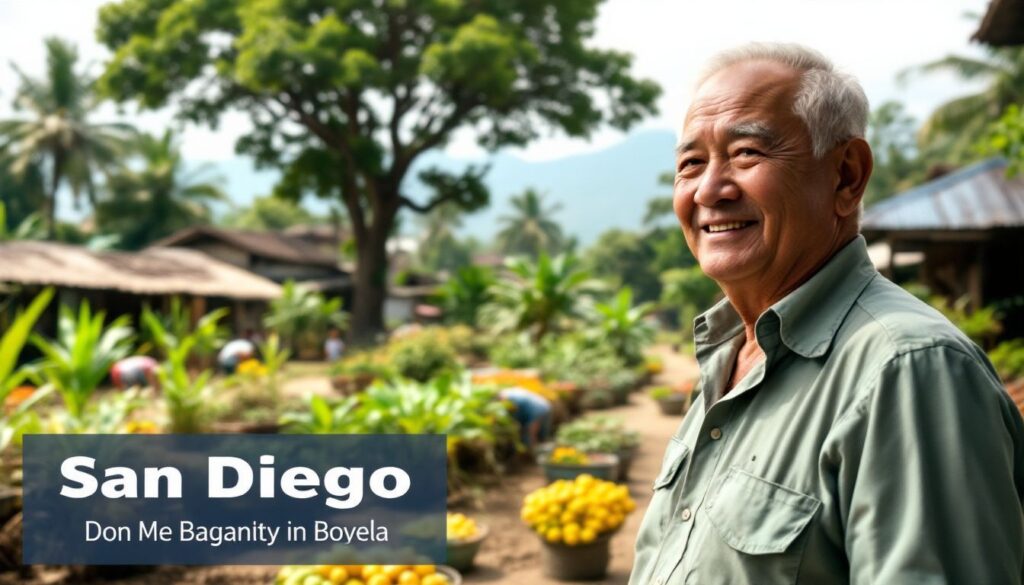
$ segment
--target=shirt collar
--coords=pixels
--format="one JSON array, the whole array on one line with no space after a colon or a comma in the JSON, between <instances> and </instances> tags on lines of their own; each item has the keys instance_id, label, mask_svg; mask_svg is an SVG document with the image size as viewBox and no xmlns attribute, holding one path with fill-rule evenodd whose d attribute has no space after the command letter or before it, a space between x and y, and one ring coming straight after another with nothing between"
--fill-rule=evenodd
<instances>
[{"instance_id":1,"label":"shirt collar","mask_svg":"<svg viewBox=\"0 0 1024 585\"><path fill-rule=\"evenodd\" d=\"M759 340L777 330L783 343L791 350L807 359L822 356L829 348L837 330L854 303L868 283L877 273L868 256L866 242L863 236L858 236L828 260L824 266L802 285L768 309L758 320L755 330ZM742 321L726 297L694 320L694 340L700 344L716 345L742 332Z\"/></svg>"}]
</instances>

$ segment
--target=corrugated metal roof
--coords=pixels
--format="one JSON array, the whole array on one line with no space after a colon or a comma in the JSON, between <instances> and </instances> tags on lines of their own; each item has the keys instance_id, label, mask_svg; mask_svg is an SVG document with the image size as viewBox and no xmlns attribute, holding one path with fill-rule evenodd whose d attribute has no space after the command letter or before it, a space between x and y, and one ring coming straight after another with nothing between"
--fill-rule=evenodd
<instances>
[{"instance_id":1,"label":"corrugated metal roof","mask_svg":"<svg viewBox=\"0 0 1024 585\"><path fill-rule=\"evenodd\" d=\"M1006 161L996 157L949 174L878 203L864 211L862 230L869 231L940 230L982 230L1000 227L1024 226L1024 176L1006 179Z\"/></svg>"},{"instance_id":2,"label":"corrugated metal roof","mask_svg":"<svg viewBox=\"0 0 1024 585\"><path fill-rule=\"evenodd\" d=\"M137 252L93 251L83 247L53 242L31 241L0 242L0 282L39 285L50 285L99 290L108 289L148 295L186 294L244 299L273 299L281 296L281 287L266 278L217 260L199 251L180 248L152 248Z\"/></svg>"}]
</instances>

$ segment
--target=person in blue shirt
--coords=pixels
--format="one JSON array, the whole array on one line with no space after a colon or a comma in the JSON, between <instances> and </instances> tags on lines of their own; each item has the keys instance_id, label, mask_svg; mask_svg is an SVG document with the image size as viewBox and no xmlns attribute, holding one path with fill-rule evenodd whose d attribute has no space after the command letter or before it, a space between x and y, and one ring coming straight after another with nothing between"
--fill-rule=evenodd
<instances>
[{"instance_id":1,"label":"person in blue shirt","mask_svg":"<svg viewBox=\"0 0 1024 585\"><path fill-rule=\"evenodd\" d=\"M520 424L522 444L532 453L537 445L550 436L552 420L552 408L549 401L538 395L522 388L510 387L500 391L499 398L512 404L511 416Z\"/></svg>"}]
</instances>

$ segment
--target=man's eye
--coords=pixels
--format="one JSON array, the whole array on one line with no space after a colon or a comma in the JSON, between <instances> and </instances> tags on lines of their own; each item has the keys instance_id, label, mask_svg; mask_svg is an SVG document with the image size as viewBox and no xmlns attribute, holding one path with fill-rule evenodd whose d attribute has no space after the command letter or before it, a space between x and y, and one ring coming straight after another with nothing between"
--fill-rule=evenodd
<instances>
[{"instance_id":1,"label":"man's eye","mask_svg":"<svg viewBox=\"0 0 1024 585\"><path fill-rule=\"evenodd\" d=\"M678 168L681 171L697 166L703 163L701 159L692 158L681 160Z\"/></svg>"},{"instance_id":2,"label":"man's eye","mask_svg":"<svg viewBox=\"0 0 1024 585\"><path fill-rule=\"evenodd\" d=\"M742 156L758 156L761 154L758 150L751 148L742 148L737 150L737 155Z\"/></svg>"}]
</instances>

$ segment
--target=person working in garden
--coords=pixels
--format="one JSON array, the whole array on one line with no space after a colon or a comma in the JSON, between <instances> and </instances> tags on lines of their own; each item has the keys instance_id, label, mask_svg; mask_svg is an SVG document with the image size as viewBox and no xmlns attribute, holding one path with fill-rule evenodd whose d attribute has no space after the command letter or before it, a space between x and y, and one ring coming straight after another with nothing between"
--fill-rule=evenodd
<instances>
[{"instance_id":1,"label":"person working in garden","mask_svg":"<svg viewBox=\"0 0 1024 585\"><path fill-rule=\"evenodd\" d=\"M523 388L510 387L501 390L499 394L500 399L511 404L512 408L510 413L520 426L521 432L521 441L531 454L533 453L539 443L550 437L552 420L552 407L548 400Z\"/></svg>"},{"instance_id":2,"label":"person working in garden","mask_svg":"<svg viewBox=\"0 0 1024 585\"><path fill-rule=\"evenodd\" d=\"M705 584L1020 584L1024 567L1024 423L983 352L936 311L881 276L871 264L859 226L861 200L872 169L872 153L864 137L869 105L860 84L814 51L793 45L753 44L716 55L697 84L677 149L674 208L687 242L702 270L718 283L727 297L694 320L695 351L700 367L700 395L669 444L637 542L630 584Z\"/></svg>"},{"instance_id":3,"label":"person working in garden","mask_svg":"<svg viewBox=\"0 0 1024 585\"><path fill-rule=\"evenodd\" d=\"M159 365L154 358L142 355L137 355L122 359L114 363L110 371L111 380L117 389L126 389L135 386L150 386L159 392L160 384L157 372Z\"/></svg>"},{"instance_id":4,"label":"person working in garden","mask_svg":"<svg viewBox=\"0 0 1024 585\"><path fill-rule=\"evenodd\" d=\"M252 358L256 355L256 348L252 341L244 338L238 338L230 341L224 345L218 354L217 361L219 367L224 374L233 374L240 363Z\"/></svg>"}]
</instances>

